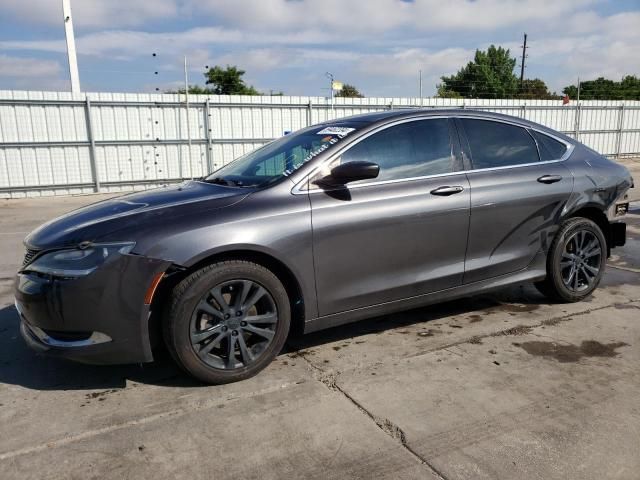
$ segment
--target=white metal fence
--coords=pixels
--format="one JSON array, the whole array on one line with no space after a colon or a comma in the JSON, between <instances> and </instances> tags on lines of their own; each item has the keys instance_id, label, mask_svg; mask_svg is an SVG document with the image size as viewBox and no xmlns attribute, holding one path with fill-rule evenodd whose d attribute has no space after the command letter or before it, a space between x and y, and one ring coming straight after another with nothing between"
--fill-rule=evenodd
<instances>
[{"instance_id":1,"label":"white metal fence","mask_svg":"<svg viewBox=\"0 0 640 480\"><path fill-rule=\"evenodd\" d=\"M183 95L95 93L76 95L64 92L0 91L0 198L45 195L103 192L137 189L202 176L241 155L287 132L329 119L396 108L413 108L421 106L420 98L388 98L336 99L333 108L327 99L320 97L191 96L188 117ZM560 101L524 100L468 100L424 98L423 107L459 107L488 110L526 118L571 135L600 152L611 156L640 155L640 102L588 101L563 106Z\"/></svg>"}]
</instances>

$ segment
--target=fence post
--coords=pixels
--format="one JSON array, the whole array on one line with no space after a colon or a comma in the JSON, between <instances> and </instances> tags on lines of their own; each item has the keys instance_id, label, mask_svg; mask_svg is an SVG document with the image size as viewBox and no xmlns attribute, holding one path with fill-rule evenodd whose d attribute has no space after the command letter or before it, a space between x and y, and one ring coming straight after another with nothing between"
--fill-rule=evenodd
<instances>
[{"instance_id":1,"label":"fence post","mask_svg":"<svg viewBox=\"0 0 640 480\"><path fill-rule=\"evenodd\" d=\"M93 177L94 189L97 194L101 189L96 160L96 150L91 113L91 102L89 96L86 96L85 107L86 128L89 145L89 153L92 176Z\"/></svg>"},{"instance_id":2,"label":"fence post","mask_svg":"<svg viewBox=\"0 0 640 480\"><path fill-rule=\"evenodd\" d=\"M206 148L207 174L213 172L213 163L212 140L211 136L210 103L209 99L208 97L205 103L204 116L205 135L206 143Z\"/></svg>"},{"instance_id":3,"label":"fence post","mask_svg":"<svg viewBox=\"0 0 640 480\"><path fill-rule=\"evenodd\" d=\"M389 106L389 110L393 110L393 98L390 102Z\"/></svg>"},{"instance_id":4,"label":"fence post","mask_svg":"<svg viewBox=\"0 0 640 480\"><path fill-rule=\"evenodd\" d=\"M622 140L625 106L623 103L620 107L619 119L618 124L617 140L616 151L616 158L620 158L621 152L621 144Z\"/></svg>"},{"instance_id":5,"label":"fence post","mask_svg":"<svg viewBox=\"0 0 640 480\"><path fill-rule=\"evenodd\" d=\"M526 119L526 104L523 104L521 107L521 118Z\"/></svg>"},{"instance_id":6,"label":"fence post","mask_svg":"<svg viewBox=\"0 0 640 480\"><path fill-rule=\"evenodd\" d=\"M312 124L312 114L313 110L312 101L313 100L309 99L307 113L307 126L313 125Z\"/></svg>"}]
</instances>

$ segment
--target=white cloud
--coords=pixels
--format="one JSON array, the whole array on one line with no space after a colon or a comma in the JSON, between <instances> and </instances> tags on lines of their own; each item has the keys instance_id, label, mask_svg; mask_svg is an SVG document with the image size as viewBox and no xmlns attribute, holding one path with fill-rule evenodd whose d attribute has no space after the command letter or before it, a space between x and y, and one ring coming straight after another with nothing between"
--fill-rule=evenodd
<instances>
[{"instance_id":1,"label":"white cloud","mask_svg":"<svg viewBox=\"0 0 640 480\"><path fill-rule=\"evenodd\" d=\"M420 49L410 49L400 50L390 53L365 55L361 56L355 66L356 70L369 75L382 76L408 76L415 77L419 70L423 70L423 75L428 76L432 74L439 75L451 73L467 62L475 51L457 48L448 48L440 51L427 51Z\"/></svg>"},{"instance_id":2,"label":"white cloud","mask_svg":"<svg viewBox=\"0 0 640 480\"><path fill-rule=\"evenodd\" d=\"M47 52L62 53L66 52L66 45L64 40L57 40L47 41L37 40L33 41L27 40L8 40L6 41L0 41L0 49L5 50L10 50L19 51L23 50L28 51L34 51Z\"/></svg>"},{"instance_id":3,"label":"white cloud","mask_svg":"<svg viewBox=\"0 0 640 480\"><path fill-rule=\"evenodd\" d=\"M454 0L416 0L409 2L396 0L72 0L74 22L78 30L97 27L116 28L147 25L153 22L174 19L178 21L206 18L217 24L221 20L235 26L264 31L286 28L288 32L315 29L347 32L381 32L408 27L420 31L443 30L459 27L476 31L507 27L517 24L551 20L583 8L596 0ZM3 0L0 11L24 23L58 25L62 16L60 0Z\"/></svg>"},{"instance_id":4,"label":"white cloud","mask_svg":"<svg viewBox=\"0 0 640 480\"><path fill-rule=\"evenodd\" d=\"M83 56L95 56L106 62L113 60L138 61L156 52L158 69L179 72L183 55L188 55L194 83L203 79L194 74L206 65L234 64L247 71L247 78L257 84L268 82L302 93L327 69L349 82L365 85L368 94L401 95L405 90L414 89L418 70L422 69L425 92L434 87L440 77L454 72L472 58L475 48L485 48L493 42L507 47L518 57L522 30L529 32L529 52L527 76L543 78L554 89L558 90L577 79L604 76L616 79L625 74L640 74L640 57L636 53L640 40L640 11L634 11L608 16L589 10L592 0L416 0L412 3L395 0L176 0L73 0L76 25L82 25L76 38L82 70ZM9 13L22 21L60 22L59 0L1 0L0 14ZM65 44L61 33L57 40L0 40L0 50L66 53ZM153 32L147 24L175 17L174 31ZM200 25L210 20L210 26L194 26L192 20L197 18ZM288 75L292 68L297 75Z\"/></svg>"},{"instance_id":5,"label":"white cloud","mask_svg":"<svg viewBox=\"0 0 640 480\"><path fill-rule=\"evenodd\" d=\"M528 64L530 69L544 67L549 73L543 76L552 89L559 91L565 86L576 82L578 77L582 79L594 79L601 76L616 80L625 75L640 75L640 58L637 54L637 46L640 42L640 12L630 12L603 18L591 12L584 12L578 19L568 22L562 35L542 37L533 41L529 52ZM530 76L534 76L530 70Z\"/></svg>"},{"instance_id":6,"label":"white cloud","mask_svg":"<svg viewBox=\"0 0 640 480\"><path fill-rule=\"evenodd\" d=\"M557 18L593 2L595 0L565 0L561 2L554 0L416 0L409 2L398 0L241 0L187 0L192 10L204 10L235 25L258 30L286 29L295 31L312 28L318 28L344 32L382 32L400 28L410 28L419 31L447 30L453 28L463 28L473 31L507 27L518 24L546 21Z\"/></svg>"},{"instance_id":7,"label":"white cloud","mask_svg":"<svg viewBox=\"0 0 640 480\"><path fill-rule=\"evenodd\" d=\"M92 27L116 27L142 25L154 20L171 17L178 13L178 6L176 0L81 0L72 2L73 21L76 29L82 29ZM62 8L60 0L3 0L0 9L7 16L11 16L24 23L37 23L55 25L62 25Z\"/></svg>"},{"instance_id":8,"label":"white cloud","mask_svg":"<svg viewBox=\"0 0 640 480\"><path fill-rule=\"evenodd\" d=\"M9 56L0 54L0 77L20 78L37 77L42 78L43 83L58 75L61 70L59 63L55 61L16 57Z\"/></svg>"},{"instance_id":9,"label":"white cloud","mask_svg":"<svg viewBox=\"0 0 640 480\"><path fill-rule=\"evenodd\" d=\"M342 80L360 86L361 90L370 95L381 96L418 96L418 71L422 72L423 95L427 96L434 95L436 85L440 83L440 77L454 72L468 61L473 55L474 51L460 48L448 48L441 50L429 50L414 48L397 49L390 52L358 55L356 60L345 64L345 68L336 72Z\"/></svg>"},{"instance_id":10,"label":"white cloud","mask_svg":"<svg viewBox=\"0 0 640 480\"><path fill-rule=\"evenodd\" d=\"M76 36L78 54L123 58L149 55L153 53L178 52L186 54L196 49L201 49L216 45L224 45L233 47L239 45L307 45L320 44L331 41L327 35L318 31L313 31L294 33L254 33L220 27L200 27L177 32L165 32L155 33L132 30L108 30ZM0 48L8 50L28 50L63 53L67 51L64 40L50 41L41 41L17 40L19 41L0 41Z\"/></svg>"},{"instance_id":11,"label":"white cloud","mask_svg":"<svg viewBox=\"0 0 640 480\"><path fill-rule=\"evenodd\" d=\"M237 65L250 72L261 72L294 68L317 67L318 65L327 63L332 64L359 61L364 55L355 51L346 51L334 49L289 48L284 46L268 48L259 48L227 53L223 55L213 57L208 64L227 65L225 64Z\"/></svg>"}]
</instances>

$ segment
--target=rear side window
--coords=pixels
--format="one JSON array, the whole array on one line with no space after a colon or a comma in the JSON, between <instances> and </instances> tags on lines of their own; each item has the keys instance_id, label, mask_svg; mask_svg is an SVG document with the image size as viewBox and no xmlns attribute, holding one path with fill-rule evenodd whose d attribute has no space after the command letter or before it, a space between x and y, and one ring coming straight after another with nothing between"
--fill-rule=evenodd
<instances>
[{"instance_id":1,"label":"rear side window","mask_svg":"<svg viewBox=\"0 0 640 480\"><path fill-rule=\"evenodd\" d=\"M556 160L562 158L568 147L563 143L558 141L542 133L532 130L530 132L537 141L541 159L543 161Z\"/></svg>"},{"instance_id":2,"label":"rear side window","mask_svg":"<svg viewBox=\"0 0 640 480\"><path fill-rule=\"evenodd\" d=\"M356 183L366 183L449 173L453 171L453 159L447 119L433 119L409 122L387 128L367 138L355 145L344 153L341 158L341 164L353 161L368 161L378 164L381 172L377 178L370 180L366 180Z\"/></svg>"},{"instance_id":3,"label":"rear side window","mask_svg":"<svg viewBox=\"0 0 640 480\"><path fill-rule=\"evenodd\" d=\"M469 144L473 168L477 169L509 166L539 162L537 146L531 135L523 128L504 123L484 120L466 119L461 119Z\"/></svg>"}]
</instances>

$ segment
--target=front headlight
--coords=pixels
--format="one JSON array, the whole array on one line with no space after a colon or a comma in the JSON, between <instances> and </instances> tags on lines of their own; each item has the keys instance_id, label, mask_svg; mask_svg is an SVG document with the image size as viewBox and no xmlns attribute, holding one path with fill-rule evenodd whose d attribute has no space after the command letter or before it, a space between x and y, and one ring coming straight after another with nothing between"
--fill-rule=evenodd
<instances>
[{"instance_id":1,"label":"front headlight","mask_svg":"<svg viewBox=\"0 0 640 480\"><path fill-rule=\"evenodd\" d=\"M88 275L100 266L111 256L117 253L126 254L130 252L135 245L135 242L119 242L116 243L90 244L84 248L80 248L60 250L44 254L26 267L25 270L56 276L65 277L76 277Z\"/></svg>"}]
</instances>

